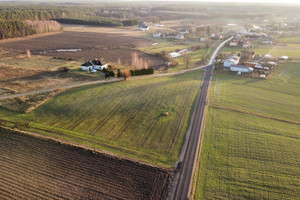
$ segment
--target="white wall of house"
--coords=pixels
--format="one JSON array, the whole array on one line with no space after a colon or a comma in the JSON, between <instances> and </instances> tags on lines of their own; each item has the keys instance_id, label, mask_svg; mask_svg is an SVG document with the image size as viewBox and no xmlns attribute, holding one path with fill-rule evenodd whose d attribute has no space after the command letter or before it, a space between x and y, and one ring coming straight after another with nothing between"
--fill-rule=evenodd
<instances>
[{"instance_id":1,"label":"white wall of house","mask_svg":"<svg viewBox=\"0 0 300 200\"><path fill-rule=\"evenodd\" d=\"M92 69L92 66L81 66L83 71L90 71L88 70Z\"/></svg>"},{"instance_id":2,"label":"white wall of house","mask_svg":"<svg viewBox=\"0 0 300 200\"><path fill-rule=\"evenodd\" d=\"M224 61L223 66L226 67L230 67L232 65L236 65L240 62L238 60L228 59Z\"/></svg>"},{"instance_id":3,"label":"white wall of house","mask_svg":"<svg viewBox=\"0 0 300 200\"><path fill-rule=\"evenodd\" d=\"M248 72L253 72L253 68L249 67L243 67L235 66L231 66L230 69L231 71L240 72L245 72L250 73Z\"/></svg>"}]
</instances>

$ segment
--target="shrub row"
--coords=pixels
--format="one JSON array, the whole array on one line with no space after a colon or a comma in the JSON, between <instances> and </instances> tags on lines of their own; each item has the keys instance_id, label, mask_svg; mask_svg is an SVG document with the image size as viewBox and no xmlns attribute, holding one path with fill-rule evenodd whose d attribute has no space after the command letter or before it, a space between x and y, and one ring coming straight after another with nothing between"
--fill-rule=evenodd
<instances>
[{"instance_id":1,"label":"shrub row","mask_svg":"<svg viewBox=\"0 0 300 200\"><path fill-rule=\"evenodd\" d=\"M144 67L144 69L136 70L130 70L131 74L131 76L135 76L144 75L154 74L154 69L152 68L145 69Z\"/></svg>"}]
</instances>

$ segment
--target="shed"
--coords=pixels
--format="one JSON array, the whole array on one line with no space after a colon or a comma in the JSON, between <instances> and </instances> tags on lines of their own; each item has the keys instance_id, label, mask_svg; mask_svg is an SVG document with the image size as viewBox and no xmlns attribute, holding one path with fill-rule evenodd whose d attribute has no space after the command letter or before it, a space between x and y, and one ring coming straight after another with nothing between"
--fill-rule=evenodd
<instances>
[{"instance_id":1,"label":"shed","mask_svg":"<svg viewBox=\"0 0 300 200\"><path fill-rule=\"evenodd\" d=\"M241 72L241 73L246 72L246 73L253 72L253 68L251 67L239 65L231 65L230 67L230 71Z\"/></svg>"}]
</instances>

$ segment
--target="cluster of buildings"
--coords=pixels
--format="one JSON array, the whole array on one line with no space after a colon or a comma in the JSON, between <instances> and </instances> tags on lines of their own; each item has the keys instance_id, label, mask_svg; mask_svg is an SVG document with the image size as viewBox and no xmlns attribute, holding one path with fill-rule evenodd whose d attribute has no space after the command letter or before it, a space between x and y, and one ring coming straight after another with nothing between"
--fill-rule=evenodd
<instances>
[{"instance_id":1,"label":"cluster of buildings","mask_svg":"<svg viewBox=\"0 0 300 200\"><path fill-rule=\"evenodd\" d=\"M180 40L184 39L185 35L189 34L190 33L189 30L185 29L182 29L177 32L165 32L167 33L157 32L153 33L153 37L156 38L172 39L175 39Z\"/></svg>"},{"instance_id":2,"label":"cluster of buildings","mask_svg":"<svg viewBox=\"0 0 300 200\"><path fill-rule=\"evenodd\" d=\"M239 46L240 47L247 48L251 48L255 46L251 44L252 41L256 41L257 43L266 44L271 44L278 39L274 37L267 34L263 32L263 28L254 25L250 28L244 29L240 31L229 31L227 34L228 39L229 37L233 36L235 38L230 42L229 46L235 47Z\"/></svg>"},{"instance_id":3,"label":"cluster of buildings","mask_svg":"<svg viewBox=\"0 0 300 200\"><path fill-rule=\"evenodd\" d=\"M287 56L283 56L279 58L275 58L271 55L269 54L263 55L265 56L260 55L256 56L255 52L249 51L242 51L240 54L236 55L231 55L221 63L224 70L233 71L231 72L236 72L237 75L241 75L243 73L250 73L258 75L255 77L266 78L278 65L278 60L287 60L288 58Z\"/></svg>"},{"instance_id":4,"label":"cluster of buildings","mask_svg":"<svg viewBox=\"0 0 300 200\"><path fill-rule=\"evenodd\" d=\"M204 42L209 38L213 40L220 40L224 39L224 36L222 32L218 32L220 33L212 33L209 35L205 35L202 37L200 39L201 42Z\"/></svg>"}]
</instances>

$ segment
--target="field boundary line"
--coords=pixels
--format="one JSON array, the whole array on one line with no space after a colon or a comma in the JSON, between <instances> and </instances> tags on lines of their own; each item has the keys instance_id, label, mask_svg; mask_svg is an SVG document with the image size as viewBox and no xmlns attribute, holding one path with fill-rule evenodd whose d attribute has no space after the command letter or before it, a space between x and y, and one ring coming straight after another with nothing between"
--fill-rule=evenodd
<instances>
[{"instance_id":1,"label":"field boundary line","mask_svg":"<svg viewBox=\"0 0 300 200\"><path fill-rule=\"evenodd\" d=\"M232 111L241 113L251 115L265 118L279 121L292 124L299 125L300 125L300 122L290 121L291 120L282 119L274 117L261 114L248 111L242 110L236 108L223 106L218 104L210 104L209 106L213 108L218 108L220 109Z\"/></svg>"}]
</instances>

